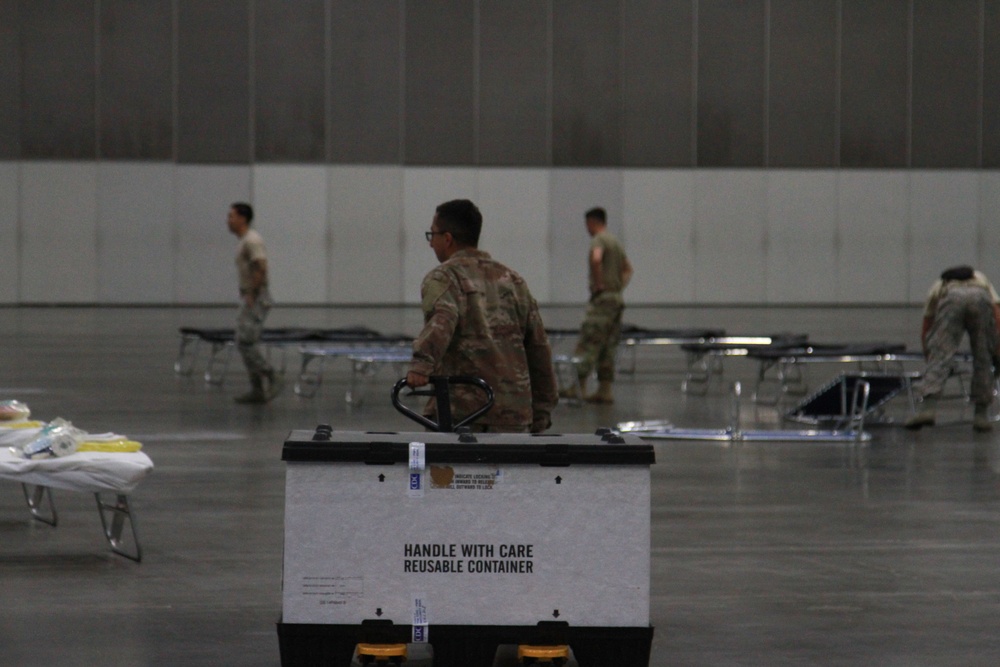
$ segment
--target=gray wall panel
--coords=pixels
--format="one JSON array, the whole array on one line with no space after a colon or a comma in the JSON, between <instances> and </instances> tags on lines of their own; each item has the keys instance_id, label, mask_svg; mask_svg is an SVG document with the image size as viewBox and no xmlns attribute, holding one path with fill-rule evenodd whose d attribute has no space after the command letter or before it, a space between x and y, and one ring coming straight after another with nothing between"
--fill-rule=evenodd
<instances>
[{"instance_id":1,"label":"gray wall panel","mask_svg":"<svg viewBox=\"0 0 1000 667\"><path fill-rule=\"evenodd\" d=\"M912 167L976 167L979 160L979 112L980 0L915 0L914 5L913 48L913 74Z\"/></svg>"},{"instance_id":2,"label":"gray wall panel","mask_svg":"<svg viewBox=\"0 0 1000 667\"><path fill-rule=\"evenodd\" d=\"M0 235L8 241L0 246L0 304L16 304L20 298L19 276L21 271L20 264L19 221L21 217L19 186L21 168L18 163L0 161Z\"/></svg>"},{"instance_id":3,"label":"gray wall panel","mask_svg":"<svg viewBox=\"0 0 1000 667\"><path fill-rule=\"evenodd\" d=\"M625 0L623 7L622 80L624 139L624 164L630 166L690 166L694 164L693 137L693 95L694 3L690 0Z\"/></svg>"},{"instance_id":4,"label":"gray wall panel","mask_svg":"<svg viewBox=\"0 0 1000 667\"><path fill-rule=\"evenodd\" d=\"M584 212L594 206L602 206L607 210L609 230L629 249L629 239L625 236L626 226L623 221L623 170L607 169L551 169L549 201L549 271L550 297L553 303L584 303L588 297L588 266L587 261L591 239L586 231ZM505 217L503 213L493 216L500 221Z\"/></svg>"},{"instance_id":5,"label":"gray wall panel","mask_svg":"<svg viewBox=\"0 0 1000 667\"><path fill-rule=\"evenodd\" d=\"M406 4L405 145L404 159L406 164L423 165L471 164L475 162L473 41L474 5L464 0L446 0L432 3L410 3Z\"/></svg>"},{"instance_id":6,"label":"gray wall panel","mask_svg":"<svg viewBox=\"0 0 1000 667\"><path fill-rule=\"evenodd\" d=\"M96 155L95 87L96 83L95 50L95 4L93 0L22 0L19 7L22 30L22 107L21 124L22 156L26 158L62 158L93 159Z\"/></svg>"},{"instance_id":7,"label":"gray wall panel","mask_svg":"<svg viewBox=\"0 0 1000 667\"><path fill-rule=\"evenodd\" d=\"M99 153L102 158L119 159L171 159L173 155L173 107L172 58L173 13L171 0L150 0L140 3L133 0L101 0L99 21L100 59L99 105L100 127Z\"/></svg>"},{"instance_id":8,"label":"gray wall panel","mask_svg":"<svg viewBox=\"0 0 1000 667\"><path fill-rule=\"evenodd\" d=\"M0 123L0 158L163 160L200 163L311 162L445 166L517 166L974 168L1000 166L1000 0L536 0L301 0L0 0Z\"/></svg>"},{"instance_id":9,"label":"gray wall panel","mask_svg":"<svg viewBox=\"0 0 1000 667\"><path fill-rule=\"evenodd\" d=\"M984 51L983 103L982 112L983 124L982 151L982 166L988 168L1000 168L1000 0L985 0Z\"/></svg>"},{"instance_id":10,"label":"gray wall panel","mask_svg":"<svg viewBox=\"0 0 1000 667\"><path fill-rule=\"evenodd\" d=\"M832 2L803 2L799 0L771 0L770 29L768 151L768 165L776 167L818 167L835 166L838 160L836 103L837 99L837 4Z\"/></svg>"},{"instance_id":11,"label":"gray wall panel","mask_svg":"<svg viewBox=\"0 0 1000 667\"><path fill-rule=\"evenodd\" d=\"M732 2L728 0L701 0L698 11L698 150L698 166L764 166L765 13L763 0Z\"/></svg>"},{"instance_id":12,"label":"gray wall panel","mask_svg":"<svg viewBox=\"0 0 1000 667\"><path fill-rule=\"evenodd\" d=\"M400 34L401 4L398 0L367 0L361 4L353 0L333 0L331 20L331 64L329 84L330 110L328 130L331 161L337 163L376 163L399 164L401 160L401 120L400 116L402 43Z\"/></svg>"},{"instance_id":13,"label":"gray wall panel","mask_svg":"<svg viewBox=\"0 0 1000 667\"><path fill-rule=\"evenodd\" d=\"M550 3L533 0L483 0L480 5L479 142L479 165L548 165L551 159L549 132L549 50L548 46Z\"/></svg>"},{"instance_id":14,"label":"gray wall panel","mask_svg":"<svg viewBox=\"0 0 1000 667\"><path fill-rule=\"evenodd\" d=\"M21 94L20 75L20 51L19 44L20 24L18 16L18 4L16 0L0 0L0 90L5 91L0 97L0 160L20 157L20 115L19 111Z\"/></svg>"},{"instance_id":15,"label":"gray wall panel","mask_svg":"<svg viewBox=\"0 0 1000 667\"><path fill-rule=\"evenodd\" d=\"M180 162L203 163L247 163L250 159L249 117L250 105L250 75L249 36L250 4L244 0L214 0L208 3L197 0L178 0L178 97L177 158Z\"/></svg>"},{"instance_id":16,"label":"gray wall panel","mask_svg":"<svg viewBox=\"0 0 1000 667\"><path fill-rule=\"evenodd\" d=\"M908 85L908 0L843 0L842 29L841 122L841 167L898 167L907 165Z\"/></svg>"},{"instance_id":17,"label":"gray wall panel","mask_svg":"<svg viewBox=\"0 0 1000 667\"><path fill-rule=\"evenodd\" d=\"M553 161L556 166L614 166L622 164L622 122L620 64L621 16L619 2L615 0L596 0L584 3L567 0L553 0Z\"/></svg>"},{"instance_id":18,"label":"gray wall panel","mask_svg":"<svg viewBox=\"0 0 1000 667\"><path fill-rule=\"evenodd\" d=\"M326 17L324 0L256 0L254 20L255 38L255 96L255 159L261 161L300 162L321 162L326 158L325 131L325 107Z\"/></svg>"}]
</instances>

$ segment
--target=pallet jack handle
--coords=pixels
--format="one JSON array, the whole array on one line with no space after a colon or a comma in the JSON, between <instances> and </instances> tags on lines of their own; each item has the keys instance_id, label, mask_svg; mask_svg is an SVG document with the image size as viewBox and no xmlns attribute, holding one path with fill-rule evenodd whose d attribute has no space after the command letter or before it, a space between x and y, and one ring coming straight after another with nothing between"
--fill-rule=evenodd
<instances>
[{"instance_id":1,"label":"pallet jack handle","mask_svg":"<svg viewBox=\"0 0 1000 667\"><path fill-rule=\"evenodd\" d=\"M494 393L490 385L480 378L468 376L429 376L430 389L411 389L407 396L427 396L435 398L438 418L437 422L415 412L402 404L399 398L400 392L407 387L406 378L399 379L393 387L391 397L393 406L403 415L435 432L453 432L477 419L491 409L494 404ZM470 385L479 388L486 397L482 406L455 424L451 412L450 385Z\"/></svg>"}]
</instances>

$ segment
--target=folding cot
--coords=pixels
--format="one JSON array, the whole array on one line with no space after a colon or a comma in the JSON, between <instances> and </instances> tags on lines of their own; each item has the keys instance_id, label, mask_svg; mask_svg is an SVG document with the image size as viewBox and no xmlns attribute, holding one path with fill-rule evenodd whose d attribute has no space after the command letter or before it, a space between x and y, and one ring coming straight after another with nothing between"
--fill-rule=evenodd
<instances>
[{"instance_id":1,"label":"folding cot","mask_svg":"<svg viewBox=\"0 0 1000 667\"><path fill-rule=\"evenodd\" d=\"M368 340L361 344L321 345L303 345L299 347L301 358L301 367L294 389L296 394L305 397L313 397L322 383L325 360L331 358L346 358L350 364L351 374L348 388L345 394L345 403L358 406L363 401L357 391L358 378L374 374L381 365L390 364L398 367L410 361L412 357L412 338L401 335Z\"/></svg>"},{"instance_id":2,"label":"folding cot","mask_svg":"<svg viewBox=\"0 0 1000 667\"><path fill-rule=\"evenodd\" d=\"M638 326L623 327L620 343L621 349L630 353L629 365L620 365L621 372L631 373L635 371L637 351L639 347L650 346L658 347L663 346L676 346L706 344L727 339L725 329L647 329Z\"/></svg>"},{"instance_id":3,"label":"folding cot","mask_svg":"<svg viewBox=\"0 0 1000 667\"><path fill-rule=\"evenodd\" d=\"M686 344L681 346L687 357L687 369L681 390L687 393L704 394L707 390L711 376L722 373L722 360L729 356L745 357L754 349L786 349L805 346L808 342L808 334L777 333L762 335L724 336L707 342Z\"/></svg>"},{"instance_id":4,"label":"folding cot","mask_svg":"<svg viewBox=\"0 0 1000 667\"><path fill-rule=\"evenodd\" d=\"M746 356L759 362L759 367L753 398L755 402L776 405L783 394L802 394L807 389L802 365L818 363L841 363L858 364L858 371L871 370L882 372L895 371L902 373L902 356L905 352L905 344L880 341L825 344L821 343L809 343L800 347L770 346L748 349ZM774 385L774 390L768 393L765 388ZM768 374L772 369L776 370L772 378Z\"/></svg>"},{"instance_id":5,"label":"folding cot","mask_svg":"<svg viewBox=\"0 0 1000 667\"><path fill-rule=\"evenodd\" d=\"M867 355L859 354L824 358L823 354L807 358L798 358L791 354L787 360L790 368L796 368L793 364L824 361L833 362L859 363L858 370L842 373L786 412L785 419L812 424L840 419L844 412L844 396L855 382L864 380L871 386L872 398L869 411L880 412L883 405L899 394L905 395L910 414L916 411L916 399L913 389L914 382L919 380L925 359L922 353L901 351ZM954 355L953 362L948 380L958 385L958 391L946 391L942 398L970 402L970 379L972 371L972 355L965 351ZM993 392L994 398L991 408L991 421L1000 421L1000 406L997 401L1000 396L1000 378L995 378ZM892 422L890 418L876 414L882 423ZM790 377L798 382L793 373ZM804 382L794 386L804 386Z\"/></svg>"},{"instance_id":6,"label":"folding cot","mask_svg":"<svg viewBox=\"0 0 1000 667\"><path fill-rule=\"evenodd\" d=\"M144 452L112 452L80 451L63 457L42 459L23 459L8 447L0 447L0 478L20 483L30 512L36 520L55 527L59 522L52 494L53 488L94 494L105 537L113 552L140 563L142 554L135 522L135 514L129 504L129 495L143 478L153 469L153 463ZM131 535L130 539L125 533L126 524ZM113 496L110 500L106 494Z\"/></svg>"},{"instance_id":7,"label":"folding cot","mask_svg":"<svg viewBox=\"0 0 1000 667\"><path fill-rule=\"evenodd\" d=\"M618 359L619 372L629 374L635 372L637 351L640 346L680 346L692 344L706 344L725 337L725 329L650 329L625 323L622 328L622 334L619 342ZM557 353L552 357L561 390L578 383L578 367L582 360L574 354ZM554 341L579 337L580 329L546 329L548 337ZM619 358L624 351L631 355L627 365Z\"/></svg>"},{"instance_id":8,"label":"folding cot","mask_svg":"<svg viewBox=\"0 0 1000 667\"><path fill-rule=\"evenodd\" d=\"M870 384L865 379L854 383L845 398L843 417L830 429L811 428L802 430L782 429L744 429L741 420L741 383L734 382L731 389L732 402L729 423L726 427L719 429L693 428L677 428L668 420L653 420L622 422L617 425L617 432L634 434L646 439L720 442L726 444L742 442L822 442L859 443L871 440L871 435L864 430L865 418L869 411Z\"/></svg>"},{"instance_id":9,"label":"folding cot","mask_svg":"<svg viewBox=\"0 0 1000 667\"><path fill-rule=\"evenodd\" d=\"M914 373L890 373L860 371L843 373L811 395L785 414L785 419L796 422L814 425L825 423L841 424L848 420L851 408L849 398L861 382L867 384L869 394L867 414L883 423L887 421L882 413L885 405L901 393L908 397L910 412L914 410L912 387L912 379L918 374Z\"/></svg>"},{"instance_id":10,"label":"folding cot","mask_svg":"<svg viewBox=\"0 0 1000 667\"><path fill-rule=\"evenodd\" d=\"M360 404L360 399L356 392L358 377L375 372L383 364L399 365L410 360L413 337L405 334L384 334L370 330L362 336L342 335L338 337L328 336L322 342L312 341L297 346L302 361L294 390L296 394L305 397L313 397L323 381L323 372L326 359L345 358L350 362L351 372L350 384L344 399L349 404Z\"/></svg>"},{"instance_id":11,"label":"folding cot","mask_svg":"<svg viewBox=\"0 0 1000 667\"><path fill-rule=\"evenodd\" d=\"M299 350L308 344L313 350L331 346L337 346L353 350L359 347L376 347L410 338L397 335L388 336L361 325L341 328L270 328L263 331L261 341L267 351L276 350L281 353L281 361L277 364L283 373L286 365L285 350L292 348ZM181 339L179 354L174 366L175 372L179 375L187 376L193 372L201 346L207 344L209 351L205 374L206 384L222 385L235 345L235 330L231 328L207 328L181 327L180 332ZM303 359L303 371L308 361ZM310 360L320 354L312 353Z\"/></svg>"}]
</instances>

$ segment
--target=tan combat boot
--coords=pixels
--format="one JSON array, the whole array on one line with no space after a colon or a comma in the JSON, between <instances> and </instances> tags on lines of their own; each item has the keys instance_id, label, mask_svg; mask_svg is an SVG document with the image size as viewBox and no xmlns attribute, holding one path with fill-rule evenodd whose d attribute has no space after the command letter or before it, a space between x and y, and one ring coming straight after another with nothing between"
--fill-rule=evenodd
<instances>
[{"instance_id":1,"label":"tan combat boot","mask_svg":"<svg viewBox=\"0 0 1000 667\"><path fill-rule=\"evenodd\" d=\"M975 408L973 423L973 429L977 432L989 432L993 430L993 426L989 416L989 411L988 406L981 406L977 405Z\"/></svg>"},{"instance_id":2,"label":"tan combat boot","mask_svg":"<svg viewBox=\"0 0 1000 667\"><path fill-rule=\"evenodd\" d=\"M918 430L924 426L934 426L936 419L936 405L937 401L936 397L924 397L921 402L920 409L904 423L905 428L912 430Z\"/></svg>"},{"instance_id":3,"label":"tan combat boot","mask_svg":"<svg viewBox=\"0 0 1000 667\"><path fill-rule=\"evenodd\" d=\"M239 404L263 404L268 402L268 397L262 388L255 388L244 394L234 397L234 401Z\"/></svg>"},{"instance_id":4,"label":"tan combat boot","mask_svg":"<svg viewBox=\"0 0 1000 667\"><path fill-rule=\"evenodd\" d=\"M578 379L578 383L559 391L559 398L574 401L581 401L586 394L585 389L587 381L586 377Z\"/></svg>"},{"instance_id":5,"label":"tan combat boot","mask_svg":"<svg viewBox=\"0 0 1000 667\"><path fill-rule=\"evenodd\" d=\"M266 377L267 381L267 388L265 395L267 401L273 400L278 394L280 394L284 387L283 377L277 372L272 370Z\"/></svg>"},{"instance_id":6,"label":"tan combat boot","mask_svg":"<svg viewBox=\"0 0 1000 667\"><path fill-rule=\"evenodd\" d=\"M614 403L612 387L612 382L601 381L596 392L586 397L586 402L594 404L602 404L609 405Z\"/></svg>"},{"instance_id":7,"label":"tan combat boot","mask_svg":"<svg viewBox=\"0 0 1000 667\"><path fill-rule=\"evenodd\" d=\"M263 380L256 376L251 382L251 390L245 394L234 397L234 401L239 404L262 404L267 403L269 399L263 388Z\"/></svg>"}]
</instances>

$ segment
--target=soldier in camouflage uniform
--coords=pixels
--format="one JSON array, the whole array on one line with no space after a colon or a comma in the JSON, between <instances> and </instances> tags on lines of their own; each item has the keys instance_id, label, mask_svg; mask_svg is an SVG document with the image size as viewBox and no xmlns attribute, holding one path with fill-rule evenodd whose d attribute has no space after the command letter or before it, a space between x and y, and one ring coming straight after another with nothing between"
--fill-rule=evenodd
<instances>
[{"instance_id":1,"label":"soldier in camouflage uniform","mask_svg":"<svg viewBox=\"0 0 1000 667\"><path fill-rule=\"evenodd\" d=\"M431 375L480 377L491 386L495 394L494 407L471 426L473 430L496 432L542 432L551 425L550 414L558 399L550 348L537 305L522 277L477 248L483 218L477 207L469 200L455 200L438 205L427 239L441 264L426 275L420 287L425 326L413 344L413 356L406 383L415 388L425 385ZM458 385L452 389L452 412L457 422L482 405L483 394L475 388ZM424 413L433 418L435 411L432 398Z\"/></svg>"},{"instance_id":2,"label":"soldier in camouflage uniform","mask_svg":"<svg viewBox=\"0 0 1000 667\"><path fill-rule=\"evenodd\" d=\"M908 429L917 429L935 423L935 404L953 367L953 356L957 351L964 335L968 332L973 360L973 374L970 391L975 407L973 426L975 430L983 432L993 430L987 411L993 399L995 369L1000 369L1000 360L998 324L1000 324L1000 298L986 277L980 272L966 266L947 269L934 284L929 293L923 318L922 339L928 366L916 388L922 402L921 409L905 423Z\"/></svg>"},{"instance_id":3,"label":"soldier in camouflage uniform","mask_svg":"<svg viewBox=\"0 0 1000 667\"><path fill-rule=\"evenodd\" d=\"M604 208L593 208L585 214L585 224L592 239L588 258L590 299L575 353L581 360L577 368L579 375L579 386L582 390L590 373L596 366L599 388L595 393L586 397L587 402L607 404L613 403L612 385L614 380L615 358L620 336L624 304L622 293L632 277L633 269L620 242L607 231L607 216ZM578 398L577 387L563 391L563 397Z\"/></svg>"},{"instance_id":4,"label":"soldier in camouflage uniform","mask_svg":"<svg viewBox=\"0 0 1000 667\"><path fill-rule=\"evenodd\" d=\"M245 364L252 388L248 393L235 397L235 402L247 404L260 404L268 402L280 392L282 385L280 377L262 355L259 343L265 320L272 304L268 286L268 268L265 246L260 234L250 228L253 217L253 209L249 204L238 202L231 206L227 220L228 229L240 239L235 257L239 277L240 307L238 315L235 342Z\"/></svg>"}]
</instances>

